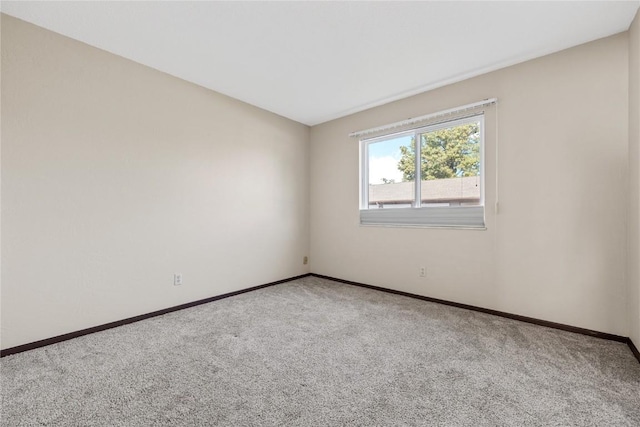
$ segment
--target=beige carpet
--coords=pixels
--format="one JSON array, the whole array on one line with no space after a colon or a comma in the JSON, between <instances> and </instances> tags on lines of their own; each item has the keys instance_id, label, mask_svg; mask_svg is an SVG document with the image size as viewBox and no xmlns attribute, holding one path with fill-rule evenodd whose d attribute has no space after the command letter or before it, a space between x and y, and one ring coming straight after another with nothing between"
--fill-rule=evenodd
<instances>
[{"instance_id":1,"label":"beige carpet","mask_svg":"<svg viewBox=\"0 0 640 427\"><path fill-rule=\"evenodd\" d=\"M315 278L308 277L1 359L2 411L1 426L312 426L410 426L640 426L640 365L625 344L569 333L484 314Z\"/></svg>"}]
</instances>

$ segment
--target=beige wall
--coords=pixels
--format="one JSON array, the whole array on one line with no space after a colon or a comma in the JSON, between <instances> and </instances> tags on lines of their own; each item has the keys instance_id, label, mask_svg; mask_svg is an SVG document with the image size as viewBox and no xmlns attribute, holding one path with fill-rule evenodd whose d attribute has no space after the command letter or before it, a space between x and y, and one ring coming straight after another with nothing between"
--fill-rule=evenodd
<instances>
[{"instance_id":1,"label":"beige wall","mask_svg":"<svg viewBox=\"0 0 640 427\"><path fill-rule=\"evenodd\" d=\"M640 195L640 62L640 12L633 22L629 32L629 179L629 196L628 239L628 285L629 335L636 346L640 348L640 211L639 207Z\"/></svg>"},{"instance_id":2,"label":"beige wall","mask_svg":"<svg viewBox=\"0 0 640 427\"><path fill-rule=\"evenodd\" d=\"M311 131L311 250L312 272L321 274L626 336L628 332L625 273L626 267L626 230L628 131L628 35L624 33L313 127ZM358 226L358 141L348 138L348 133L488 98L499 97L497 135L499 139L499 165L496 169L496 109L487 109L486 160L487 231L365 227ZM494 213L496 175L498 180L500 213ZM419 266L427 267L427 279L418 278Z\"/></svg>"},{"instance_id":3,"label":"beige wall","mask_svg":"<svg viewBox=\"0 0 640 427\"><path fill-rule=\"evenodd\" d=\"M308 272L301 259L309 250L308 174L309 128L300 124L4 15L2 17L2 348L9 347ZM173 272L183 273L184 286L173 287Z\"/></svg>"},{"instance_id":4,"label":"beige wall","mask_svg":"<svg viewBox=\"0 0 640 427\"><path fill-rule=\"evenodd\" d=\"M310 271L300 261L310 251L313 272L632 337L637 346L640 341L640 222L638 218L640 147L640 46L638 17L630 31L311 128L311 149L307 127L2 14L2 218L2 349ZM495 96L500 99L498 110L487 109L486 183L487 231L362 227L358 225L358 144L347 133ZM173 272L184 274L184 286L172 286ZM500 213L493 212L498 180ZM427 266L427 279L417 277L420 266ZM629 206L629 230L625 225L625 206ZM496 165L496 135L499 140L499 161Z\"/></svg>"}]
</instances>

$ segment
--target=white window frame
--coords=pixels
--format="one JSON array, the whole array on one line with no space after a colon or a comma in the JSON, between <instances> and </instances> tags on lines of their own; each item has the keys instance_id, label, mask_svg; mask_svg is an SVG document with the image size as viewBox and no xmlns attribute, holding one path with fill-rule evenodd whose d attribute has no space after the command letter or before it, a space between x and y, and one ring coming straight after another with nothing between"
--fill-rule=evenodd
<instances>
[{"instance_id":1,"label":"white window frame","mask_svg":"<svg viewBox=\"0 0 640 427\"><path fill-rule=\"evenodd\" d=\"M360 140L360 224L376 226L394 226L464 228L485 229L484 213L485 199L485 141L484 112L408 130ZM476 122L480 124L480 204L475 206L433 206L425 207L421 206L421 153L420 134ZM409 135L413 136L415 145L416 177L414 181L415 194L413 206L409 208L381 209L375 209L369 208L369 145Z\"/></svg>"}]
</instances>

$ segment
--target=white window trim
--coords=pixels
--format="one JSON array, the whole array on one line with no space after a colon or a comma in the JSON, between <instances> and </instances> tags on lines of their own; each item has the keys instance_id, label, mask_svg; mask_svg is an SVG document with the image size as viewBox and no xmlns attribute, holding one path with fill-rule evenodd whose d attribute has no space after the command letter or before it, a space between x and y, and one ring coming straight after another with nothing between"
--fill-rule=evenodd
<instances>
[{"instance_id":1,"label":"white window trim","mask_svg":"<svg viewBox=\"0 0 640 427\"><path fill-rule=\"evenodd\" d=\"M485 229L485 135L484 112L479 112L471 115L403 131L360 140L360 225L371 226L424 227L433 228ZM476 206L465 206L421 207L421 146L419 142L419 134L461 125L473 122L480 122L480 204ZM409 208L385 209L369 209L369 176L369 148L370 144L408 135L414 135L416 167L414 206Z\"/></svg>"}]
</instances>

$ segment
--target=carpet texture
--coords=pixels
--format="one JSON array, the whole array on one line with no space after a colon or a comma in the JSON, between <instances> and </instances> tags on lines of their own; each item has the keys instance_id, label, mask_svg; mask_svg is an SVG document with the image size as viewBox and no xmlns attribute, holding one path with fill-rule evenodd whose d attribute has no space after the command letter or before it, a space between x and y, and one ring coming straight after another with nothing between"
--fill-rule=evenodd
<instances>
[{"instance_id":1,"label":"carpet texture","mask_svg":"<svg viewBox=\"0 0 640 427\"><path fill-rule=\"evenodd\" d=\"M585 336L312 277L308 277L4 358L0 360L2 395L1 426L272 426L276 425L319 426L640 426L640 366L625 344Z\"/></svg>"}]
</instances>

